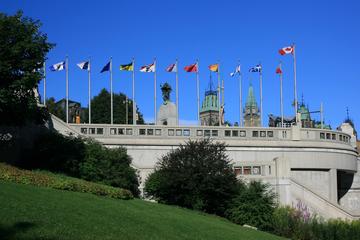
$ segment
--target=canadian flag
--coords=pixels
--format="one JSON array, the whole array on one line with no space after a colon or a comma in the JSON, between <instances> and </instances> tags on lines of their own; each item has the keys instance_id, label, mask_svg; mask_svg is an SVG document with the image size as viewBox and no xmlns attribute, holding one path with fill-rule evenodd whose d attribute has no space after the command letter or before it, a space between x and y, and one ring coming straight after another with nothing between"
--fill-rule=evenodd
<instances>
[{"instance_id":1,"label":"canadian flag","mask_svg":"<svg viewBox=\"0 0 360 240\"><path fill-rule=\"evenodd\" d=\"M291 54L289 53L293 54L294 50L294 47L292 46L287 46L289 47L285 47L279 50L280 55Z\"/></svg>"}]
</instances>

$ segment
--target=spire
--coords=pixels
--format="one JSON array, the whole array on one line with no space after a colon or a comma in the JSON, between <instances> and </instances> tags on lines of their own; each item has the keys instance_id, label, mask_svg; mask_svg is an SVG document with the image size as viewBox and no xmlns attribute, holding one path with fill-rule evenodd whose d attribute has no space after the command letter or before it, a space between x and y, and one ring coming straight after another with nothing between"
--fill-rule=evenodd
<instances>
[{"instance_id":1,"label":"spire","mask_svg":"<svg viewBox=\"0 0 360 240\"><path fill-rule=\"evenodd\" d=\"M257 108L257 103L254 95L254 91L251 82L248 90L248 94L246 102L246 107L250 107Z\"/></svg>"}]
</instances>

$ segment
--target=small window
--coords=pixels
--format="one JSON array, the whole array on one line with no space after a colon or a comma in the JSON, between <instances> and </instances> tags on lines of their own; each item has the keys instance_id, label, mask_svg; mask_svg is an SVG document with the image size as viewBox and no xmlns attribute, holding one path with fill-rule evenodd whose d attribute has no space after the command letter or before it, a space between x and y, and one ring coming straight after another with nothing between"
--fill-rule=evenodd
<instances>
[{"instance_id":1,"label":"small window","mask_svg":"<svg viewBox=\"0 0 360 240\"><path fill-rule=\"evenodd\" d=\"M125 133L125 132L124 128L118 128L118 134L120 135L124 135Z\"/></svg>"},{"instance_id":2,"label":"small window","mask_svg":"<svg viewBox=\"0 0 360 240\"><path fill-rule=\"evenodd\" d=\"M260 137L266 137L266 131L260 131Z\"/></svg>"},{"instance_id":3,"label":"small window","mask_svg":"<svg viewBox=\"0 0 360 240\"><path fill-rule=\"evenodd\" d=\"M259 136L259 132L257 131L253 131L252 133L252 137L258 137Z\"/></svg>"},{"instance_id":4,"label":"small window","mask_svg":"<svg viewBox=\"0 0 360 240\"><path fill-rule=\"evenodd\" d=\"M81 133L83 134L87 134L87 128L81 128Z\"/></svg>"},{"instance_id":5,"label":"small window","mask_svg":"<svg viewBox=\"0 0 360 240\"><path fill-rule=\"evenodd\" d=\"M174 129L168 129L168 136L174 136Z\"/></svg>"},{"instance_id":6,"label":"small window","mask_svg":"<svg viewBox=\"0 0 360 240\"><path fill-rule=\"evenodd\" d=\"M126 135L133 135L133 130L131 129L126 129Z\"/></svg>"},{"instance_id":7,"label":"small window","mask_svg":"<svg viewBox=\"0 0 360 240\"><path fill-rule=\"evenodd\" d=\"M238 131L237 130L233 130L232 133L233 138L234 137L238 137Z\"/></svg>"},{"instance_id":8,"label":"small window","mask_svg":"<svg viewBox=\"0 0 360 240\"><path fill-rule=\"evenodd\" d=\"M287 131L282 131L282 137L286 139L287 137Z\"/></svg>"},{"instance_id":9,"label":"small window","mask_svg":"<svg viewBox=\"0 0 360 240\"><path fill-rule=\"evenodd\" d=\"M212 130L212 136L218 136L218 130Z\"/></svg>"},{"instance_id":10,"label":"small window","mask_svg":"<svg viewBox=\"0 0 360 240\"><path fill-rule=\"evenodd\" d=\"M152 129L147 129L147 135L154 135L154 130Z\"/></svg>"},{"instance_id":11,"label":"small window","mask_svg":"<svg viewBox=\"0 0 360 240\"><path fill-rule=\"evenodd\" d=\"M231 135L231 131L229 130L225 130L225 137L230 137Z\"/></svg>"},{"instance_id":12,"label":"small window","mask_svg":"<svg viewBox=\"0 0 360 240\"><path fill-rule=\"evenodd\" d=\"M268 131L267 134L269 138L271 138L275 135L273 135L273 131Z\"/></svg>"},{"instance_id":13,"label":"small window","mask_svg":"<svg viewBox=\"0 0 360 240\"><path fill-rule=\"evenodd\" d=\"M188 129L184 129L183 131L183 135L186 136L190 136L190 130Z\"/></svg>"},{"instance_id":14,"label":"small window","mask_svg":"<svg viewBox=\"0 0 360 240\"><path fill-rule=\"evenodd\" d=\"M102 128L97 128L97 134L102 135L104 133L104 129Z\"/></svg>"},{"instance_id":15,"label":"small window","mask_svg":"<svg viewBox=\"0 0 360 240\"><path fill-rule=\"evenodd\" d=\"M139 129L139 135L146 135L146 129Z\"/></svg>"},{"instance_id":16,"label":"small window","mask_svg":"<svg viewBox=\"0 0 360 240\"><path fill-rule=\"evenodd\" d=\"M271 174L271 166L268 166L269 174L270 176Z\"/></svg>"},{"instance_id":17,"label":"small window","mask_svg":"<svg viewBox=\"0 0 360 240\"><path fill-rule=\"evenodd\" d=\"M336 140L336 134L332 134L332 140Z\"/></svg>"},{"instance_id":18,"label":"small window","mask_svg":"<svg viewBox=\"0 0 360 240\"><path fill-rule=\"evenodd\" d=\"M261 167L259 166L253 166L252 170L252 174L255 175L260 175L261 173Z\"/></svg>"},{"instance_id":19,"label":"small window","mask_svg":"<svg viewBox=\"0 0 360 240\"><path fill-rule=\"evenodd\" d=\"M182 136L182 130L180 129L176 129L176 136Z\"/></svg>"},{"instance_id":20,"label":"small window","mask_svg":"<svg viewBox=\"0 0 360 240\"><path fill-rule=\"evenodd\" d=\"M326 133L326 139L331 139L331 138L330 135L331 137L330 133Z\"/></svg>"},{"instance_id":21,"label":"small window","mask_svg":"<svg viewBox=\"0 0 360 240\"><path fill-rule=\"evenodd\" d=\"M91 134L95 134L95 128L89 128L89 133Z\"/></svg>"},{"instance_id":22,"label":"small window","mask_svg":"<svg viewBox=\"0 0 360 240\"><path fill-rule=\"evenodd\" d=\"M204 130L204 136L206 137L210 137L210 130Z\"/></svg>"},{"instance_id":23,"label":"small window","mask_svg":"<svg viewBox=\"0 0 360 240\"><path fill-rule=\"evenodd\" d=\"M203 131L201 130L197 130L197 131L196 135L199 136L203 136Z\"/></svg>"},{"instance_id":24,"label":"small window","mask_svg":"<svg viewBox=\"0 0 360 240\"><path fill-rule=\"evenodd\" d=\"M320 135L320 139L325 139L325 133L321 132Z\"/></svg>"},{"instance_id":25,"label":"small window","mask_svg":"<svg viewBox=\"0 0 360 240\"><path fill-rule=\"evenodd\" d=\"M242 168L240 167L235 167L234 170L236 176L242 175Z\"/></svg>"},{"instance_id":26,"label":"small window","mask_svg":"<svg viewBox=\"0 0 360 240\"><path fill-rule=\"evenodd\" d=\"M249 166L244 166L243 169L243 174L246 175L250 175L251 173L251 167Z\"/></svg>"},{"instance_id":27,"label":"small window","mask_svg":"<svg viewBox=\"0 0 360 240\"><path fill-rule=\"evenodd\" d=\"M240 131L240 137L246 137L246 131L242 131L244 130Z\"/></svg>"},{"instance_id":28,"label":"small window","mask_svg":"<svg viewBox=\"0 0 360 240\"><path fill-rule=\"evenodd\" d=\"M341 135L339 135L339 140L342 141L343 140L343 136Z\"/></svg>"},{"instance_id":29,"label":"small window","mask_svg":"<svg viewBox=\"0 0 360 240\"><path fill-rule=\"evenodd\" d=\"M116 132L117 129L115 128L110 128L110 135L116 135L117 130Z\"/></svg>"},{"instance_id":30,"label":"small window","mask_svg":"<svg viewBox=\"0 0 360 240\"><path fill-rule=\"evenodd\" d=\"M162 135L161 134L161 129L156 129L155 131L155 135L158 136Z\"/></svg>"}]
</instances>

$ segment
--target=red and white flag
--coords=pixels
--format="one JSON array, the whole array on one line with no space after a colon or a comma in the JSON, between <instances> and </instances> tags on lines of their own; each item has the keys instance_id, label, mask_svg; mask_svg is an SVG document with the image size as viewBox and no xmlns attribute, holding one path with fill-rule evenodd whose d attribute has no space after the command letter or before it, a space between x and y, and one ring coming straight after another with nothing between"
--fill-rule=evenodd
<instances>
[{"instance_id":1,"label":"red and white flag","mask_svg":"<svg viewBox=\"0 0 360 240\"><path fill-rule=\"evenodd\" d=\"M153 64L143 66L140 68L140 72L155 72L155 63L151 63Z\"/></svg>"},{"instance_id":2,"label":"red and white flag","mask_svg":"<svg viewBox=\"0 0 360 240\"><path fill-rule=\"evenodd\" d=\"M184 67L184 70L187 72L198 72L198 67L196 62L195 64L189 65Z\"/></svg>"},{"instance_id":3,"label":"red and white flag","mask_svg":"<svg viewBox=\"0 0 360 240\"><path fill-rule=\"evenodd\" d=\"M285 47L279 50L280 55L291 54L293 54L294 50L294 47L292 46L287 46L289 47Z\"/></svg>"},{"instance_id":4,"label":"red and white flag","mask_svg":"<svg viewBox=\"0 0 360 240\"><path fill-rule=\"evenodd\" d=\"M280 65L276 68L276 74L282 74L283 73Z\"/></svg>"},{"instance_id":5,"label":"red and white flag","mask_svg":"<svg viewBox=\"0 0 360 240\"><path fill-rule=\"evenodd\" d=\"M167 72L177 72L177 67L176 63L169 65L166 69Z\"/></svg>"}]
</instances>

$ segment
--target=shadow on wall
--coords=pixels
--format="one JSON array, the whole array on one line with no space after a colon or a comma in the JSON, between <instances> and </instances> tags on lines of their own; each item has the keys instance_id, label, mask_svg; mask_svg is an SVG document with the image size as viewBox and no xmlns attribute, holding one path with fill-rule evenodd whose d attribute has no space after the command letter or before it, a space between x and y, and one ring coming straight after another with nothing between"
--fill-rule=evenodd
<instances>
[{"instance_id":1,"label":"shadow on wall","mask_svg":"<svg viewBox=\"0 0 360 240\"><path fill-rule=\"evenodd\" d=\"M354 178L354 173L347 172L343 171L338 171L337 174L338 192L338 201L349 191L352 185Z\"/></svg>"}]
</instances>

